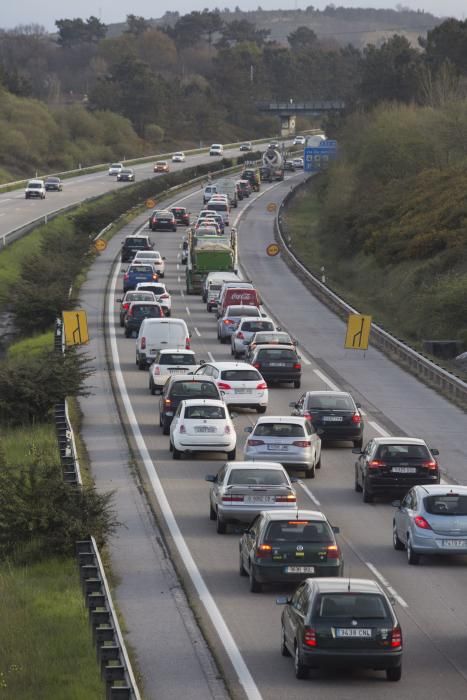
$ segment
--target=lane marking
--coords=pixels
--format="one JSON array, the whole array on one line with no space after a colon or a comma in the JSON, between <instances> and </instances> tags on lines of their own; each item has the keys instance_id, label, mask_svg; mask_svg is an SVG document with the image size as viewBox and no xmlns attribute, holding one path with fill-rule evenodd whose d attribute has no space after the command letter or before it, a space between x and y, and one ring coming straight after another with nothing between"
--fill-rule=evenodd
<instances>
[{"instance_id":1,"label":"lane marking","mask_svg":"<svg viewBox=\"0 0 467 700\"><path fill-rule=\"evenodd\" d=\"M198 337L201 337L201 334L197 327L194 327L194 330Z\"/></svg>"},{"instance_id":2,"label":"lane marking","mask_svg":"<svg viewBox=\"0 0 467 700\"><path fill-rule=\"evenodd\" d=\"M191 314L190 310L188 306L185 306L185 307L187 314L187 315L191 315Z\"/></svg>"},{"instance_id":3,"label":"lane marking","mask_svg":"<svg viewBox=\"0 0 467 700\"><path fill-rule=\"evenodd\" d=\"M181 289L180 292L181 296L184 297L185 295L183 289Z\"/></svg>"},{"instance_id":4,"label":"lane marking","mask_svg":"<svg viewBox=\"0 0 467 700\"><path fill-rule=\"evenodd\" d=\"M211 362L215 362L215 361L214 357L210 351L207 352L209 353L207 353Z\"/></svg>"},{"instance_id":5,"label":"lane marking","mask_svg":"<svg viewBox=\"0 0 467 700\"><path fill-rule=\"evenodd\" d=\"M360 408L359 410L361 415L364 416L368 415L365 413L367 412L362 411L364 410Z\"/></svg>"},{"instance_id":6,"label":"lane marking","mask_svg":"<svg viewBox=\"0 0 467 700\"><path fill-rule=\"evenodd\" d=\"M379 425L379 424L374 421L370 421L367 423L372 426L374 430L384 437L391 437L390 433L389 433L380 426Z\"/></svg>"},{"instance_id":7,"label":"lane marking","mask_svg":"<svg viewBox=\"0 0 467 700\"><path fill-rule=\"evenodd\" d=\"M395 590L389 583L385 577L381 573L371 562L365 561L366 565L378 580L384 585L387 590L402 607L408 608L408 604Z\"/></svg>"},{"instance_id":8,"label":"lane marking","mask_svg":"<svg viewBox=\"0 0 467 700\"><path fill-rule=\"evenodd\" d=\"M314 369L313 371L330 389L334 391L340 391L339 387L330 380L322 371L318 369Z\"/></svg>"},{"instance_id":9,"label":"lane marking","mask_svg":"<svg viewBox=\"0 0 467 700\"><path fill-rule=\"evenodd\" d=\"M304 484L302 480L297 481L307 495L312 501L313 503L319 507L321 506L321 505L320 501L316 498L309 488Z\"/></svg>"},{"instance_id":10,"label":"lane marking","mask_svg":"<svg viewBox=\"0 0 467 700\"><path fill-rule=\"evenodd\" d=\"M179 271L180 267L179 268L179 263L177 263L176 266L177 271Z\"/></svg>"},{"instance_id":11,"label":"lane marking","mask_svg":"<svg viewBox=\"0 0 467 700\"><path fill-rule=\"evenodd\" d=\"M133 435L153 489L159 503L160 508L172 538L186 569L202 603L214 626L243 687L248 700L262 700L261 694L229 629L194 560L179 527L151 458L137 421L127 390L120 364L115 325L113 321L115 290L121 267L121 263L117 263L111 283L108 300L107 321L115 377L126 414L128 425Z\"/></svg>"},{"instance_id":12,"label":"lane marking","mask_svg":"<svg viewBox=\"0 0 467 700\"><path fill-rule=\"evenodd\" d=\"M302 354L301 359L304 363L306 365L310 366L312 364L308 358Z\"/></svg>"},{"instance_id":13,"label":"lane marking","mask_svg":"<svg viewBox=\"0 0 467 700\"><path fill-rule=\"evenodd\" d=\"M182 282L181 281L181 279L179 275L177 278L178 283Z\"/></svg>"}]
</instances>

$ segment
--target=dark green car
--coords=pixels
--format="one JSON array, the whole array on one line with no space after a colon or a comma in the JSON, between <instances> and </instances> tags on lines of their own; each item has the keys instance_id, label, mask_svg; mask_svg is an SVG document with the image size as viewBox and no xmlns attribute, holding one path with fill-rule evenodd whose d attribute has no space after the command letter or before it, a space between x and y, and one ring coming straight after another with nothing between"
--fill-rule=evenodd
<instances>
[{"instance_id":1,"label":"dark green car","mask_svg":"<svg viewBox=\"0 0 467 700\"><path fill-rule=\"evenodd\" d=\"M330 577L343 575L343 557L335 538L338 529L331 526L322 512L306 510L296 510L291 517L290 509L277 511L263 511L254 519L249 528L242 536L239 543L240 553L239 572L241 576L249 576L251 592L261 592L263 583L275 583L284 582L296 583L310 577Z\"/></svg>"}]
</instances>

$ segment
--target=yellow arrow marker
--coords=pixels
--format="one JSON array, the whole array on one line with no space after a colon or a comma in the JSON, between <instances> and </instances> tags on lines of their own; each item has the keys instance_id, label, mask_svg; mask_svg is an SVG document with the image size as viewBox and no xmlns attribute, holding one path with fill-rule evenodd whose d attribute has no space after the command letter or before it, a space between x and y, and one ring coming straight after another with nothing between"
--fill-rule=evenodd
<instances>
[{"instance_id":1,"label":"yellow arrow marker","mask_svg":"<svg viewBox=\"0 0 467 700\"><path fill-rule=\"evenodd\" d=\"M366 350L368 348L372 317L368 315L350 314L348 317L346 337L344 347L347 349Z\"/></svg>"},{"instance_id":2,"label":"yellow arrow marker","mask_svg":"<svg viewBox=\"0 0 467 700\"><path fill-rule=\"evenodd\" d=\"M84 344L88 342L89 338L86 312L83 310L75 310L71 311L66 311L62 312L63 324L65 335L65 343L67 346Z\"/></svg>"}]
</instances>

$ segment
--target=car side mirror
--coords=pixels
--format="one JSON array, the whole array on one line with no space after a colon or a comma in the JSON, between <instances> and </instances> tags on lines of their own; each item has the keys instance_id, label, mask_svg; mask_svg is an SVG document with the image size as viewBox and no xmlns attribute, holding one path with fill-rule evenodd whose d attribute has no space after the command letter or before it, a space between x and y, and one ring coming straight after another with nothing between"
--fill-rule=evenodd
<instances>
[{"instance_id":1,"label":"car side mirror","mask_svg":"<svg viewBox=\"0 0 467 700\"><path fill-rule=\"evenodd\" d=\"M398 499L397 499L393 501L392 500L391 505L395 508L400 508L401 506L401 501Z\"/></svg>"},{"instance_id":2,"label":"car side mirror","mask_svg":"<svg viewBox=\"0 0 467 700\"><path fill-rule=\"evenodd\" d=\"M439 456L439 450L435 448L430 448L430 450L433 456Z\"/></svg>"},{"instance_id":3,"label":"car side mirror","mask_svg":"<svg viewBox=\"0 0 467 700\"><path fill-rule=\"evenodd\" d=\"M360 403L356 403L356 406L359 410L361 408L361 404Z\"/></svg>"},{"instance_id":4,"label":"car side mirror","mask_svg":"<svg viewBox=\"0 0 467 700\"><path fill-rule=\"evenodd\" d=\"M214 483L217 481L217 477L218 476L209 474L205 476L205 481L209 482Z\"/></svg>"},{"instance_id":5,"label":"car side mirror","mask_svg":"<svg viewBox=\"0 0 467 700\"><path fill-rule=\"evenodd\" d=\"M393 595L389 595L388 597L389 601L393 607L396 603L396 600L394 596Z\"/></svg>"},{"instance_id":6,"label":"car side mirror","mask_svg":"<svg viewBox=\"0 0 467 700\"><path fill-rule=\"evenodd\" d=\"M235 412L230 412L230 417L233 419L237 418L239 414Z\"/></svg>"},{"instance_id":7,"label":"car side mirror","mask_svg":"<svg viewBox=\"0 0 467 700\"><path fill-rule=\"evenodd\" d=\"M282 332L282 328L278 326L276 327L276 331L280 332L281 330Z\"/></svg>"},{"instance_id":8,"label":"car side mirror","mask_svg":"<svg viewBox=\"0 0 467 700\"><path fill-rule=\"evenodd\" d=\"M298 403L296 402L290 402L289 405L289 407L293 408L297 408L298 407Z\"/></svg>"},{"instance_id":9,"label":"car side mirror","mask_svg":"<svg viewBox=\"0 0 467 700\"><path fill-rule=\"evenodd\" d=\"M295 476L291 476L290 479L291 483L297 483L299 482L299 478Z\"/></svg>"},{"instance_id":10,"label":"car side mirror","mask_svg":"<svg viewBox=\"0 0 467 700\"><path fill-rule=\"evenodd\" d=\"M162 256L162 260L164 260L165 262L166 258L165 256L164 256Z\"/></svg>"},{"instance_id":11,"label":"car side mirror","mask_svg":"<svg viewBox=\"0 0 467 700\"><path fill-rule=\"evenodd\" d=\"M244 428L244 432L247 433L252 433L253 431L253 427L251 426L247 426Z\"/></svg>"},{"instance_id":12,"label":"car side mirror","mask_svg":"<svg viewBox=\"0 0 467 700\"><path fill-rule=\"evenodd\" d=\"M204 360L200 360L199 362L200 366L204 365L206 364L206 360L202 359Z\"/></svg>"},{"instance_id":13,"label":"car side mirror","mask_svg":"<svg viewBox=\"0 0 467 700\"><path fill-rule=\"evenodd\" d=\"M276 599L276 605L285 605L290 603L290 597L286 596L281 596L277 598Z\"/></svg>"},{"instance_id":14,"label":"car side mirror","mask_svg":"<svg viewBox=\"0 0 467 700\"><path fill-rule=\"evenodd\" d=\"M357 454L362 454L362 450L359 448L353 448L352 451L352 453Z\"/></svg>"},{"instance_id":15,"label":"car side mirror","mask_svg":"<svg viewBox=\"0 0 467 700\"><path fill-rule=\"evenodd\" d=\"M332 527L332 531L336 534L339 534L340 532L340 527L336 526L330 526Z\"/></svg>"}]
</instances>

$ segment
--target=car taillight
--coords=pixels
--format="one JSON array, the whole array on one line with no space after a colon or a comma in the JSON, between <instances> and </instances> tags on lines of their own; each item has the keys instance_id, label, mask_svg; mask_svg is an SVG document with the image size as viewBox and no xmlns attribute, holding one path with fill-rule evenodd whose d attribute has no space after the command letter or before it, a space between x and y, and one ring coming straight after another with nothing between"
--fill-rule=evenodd
<instances>
[{"instance_id":1,"label":"car taillight","mask_svg":"<svg viewBox=\"0 0 467 700\"><path fill-rule=\"evenodd\" d=\"M312 647L316 647L317 645L316 633L314 629L309 627L305 627L304 630L303 642L305 646Z\"/></svg>"},{"instance_id":2,"label":"car taillight","mask_svg":"<svg viewBox=\"0 0 467 700\"><path fill-rule=\"evenodd\" d=\"M131 303L123 303L122 308L127 310L129 308L130 304Z\"/></svg>"},{"instance_id":3,"label":"car taillight","mask_svg":"<svg viewBox=\"0 0 467 700\"><path fill-rule=\"evenodd\" d=\"M368 467L373 469L374 468L378 468L386 466L385 462L378 460L372 460L368 463Z\"/></svg>"},{"instance_id":4,"label":"car taillight","mask_svg":"<svg viewBox=\"0 0 467 700\"><path fill-rule=\"evenodd\" d=\"M296 369L301 369L301 363L296 362L295 364L294 362L293 368Z\"/></svg>"},{"instance_id":5,"label":"car taillight","mask_svg":"<svg viewBox=\"0 0 467 700\"><path fill-rule=\"evenodd\" d=\"M228 425L226 425L224 429L224 433L226 434L230 434L231 432L230 426Z\"/></svg>"},{"instance_id":6,"label":"car taillight","mask_svg":"<svg viewBox=\"0 0 467 700\"><path fill-rule=\"evenodd\" d=\"M438 467L438 465L436 461L434 460L430 460L428 461L424 461L422 464L422 466L430 470L436 470Z\"/></svg>"},{"instance_id":7,"label":"car taillight","mask_svg":"<svg viewBox=\"0 0 467 700\"><path fill-rule=\"evenodd\" d=\"M238 339L242 339L243 340L245 336L244 335L242 331L238 331L236 334L236 336Z\"/></svg>"},{"instance_id":8,"label":"car taillight","mask_svg":"<svg viewBox=\"0 0 467 700\"><path fill-rule=\"evenodd\" d=\"M432 529L430 525L424 517L420 516L416 516L414 519L414 522L416 526L422 529L428 530Z\"/></svg>"},{"instance_id":9,"label":"car taillight","mask_svg":"<svg viewBox=\"0 0 467 700\"><path fill-rule=\"evenodd\" d=\"M170 406L172 402L170 398L166 398L165 400L164 398L164 403L166 407L169 407Z\"/></svg>"},{"instance_id":10,"label":"car taillight","mask_svg":"<svg viewBox=\"0 0 467 700\"><path fill-rule=\"evenodd\" d=\"M253 368L254 366L257 370L258 369L261 367L261 363L257 362L253 364Z\"/></svg>"},{"instance_id":11,"label":"car taillight","mask_svg":"<svg viewBox=\"0 0 467 700\"><path fill-rule=\"evenodd\" d=\"M289 503L296 502L296 495L294 494L288 494L286 495L279 495L275 497L275 501L279 503Z\"/></svg>"},{"instance_id":12,"label":"car taillight","mask_svg":"<svg viewBox=\"0 0 467 700\"><path fill-rule=\"evenodd\" d=\"M152 221L153 224L157 224L158 221L157 218L153 218Z\"/></svg>"},{"instance_id":13,"label":"car taillight","mask_svg":"<svg viewBox=\"0 0 467 700\"><path fill-rule=\"evenodd\" d=\"M305 412L303 415L307 420L312 421L313 417L309 412Z\"/></svg>"},{"instance_id":14,"label":"car taillight","mask_svg":"<svg viewBox=\"0 0 467 700\"><path fill-rule=\"evenodd\" d=\"M233 387L229 384L224 382L219 381L218 383L217 381L217 385L220 390L231 390L232 388Z\"/></svg>"},{"instance_id":15,"label":"car taillight","mask_svg":"<svg viewBox=\"0 0 467 700\"><path fill-rule=\"evenodd\" d=\"M186 429L184 425L185 424L181 424L179 427L179 432L182 433L186 433Z\"/></svg>"},{"instance_id":16,"label":"car taillight","mask_svg":"<svg viewBox=\"0 0 467 700\"><path fill-rule=\"evenodd\" d=\"M141 349L145 349L146 347L146 338L143 336L141 339Z\"/></svg>"},{"instance_id":17,"label":"car taillight","mask_svg":"<svg viewBox=\"0 0 467 700\"><path fill-rule=\"evenodd\" d=\"M397 648L402 647L403 642L401 628L398 626L393 628L391 638L391 647L393 648Z\"/></svg>"},{"instance_id":18,"label":"car taillight","mask_svg":"<svg viewBox=\"0 0 467 700\"><path fill-rule=\"evenodd\" d=\"M340 556L340 551L338 546L333 544L334 545L328 545L326 549L327 549L327 558L330 559L338 559Z\"/></svg>"},{"instance_id":19,"label":"car taillight","mask_svg":"<svg viewBox=\"0 0 467 700\"><path fill-rule=\"evenodd\" d=\"M223 322L225 325L229 325L233 323L233 321L229 319L224 319Z\"/></svg>"},{"instance_id":20,"label":"car taillight","mask_svg":"<svg viewBox=\"0 0 467 700\"><path fill-rule=\"evenodd\" d=\"M257 390L266 390L268 387L267 383L265 382L260 382L256 387Z\"/></svg>"},{"instance_id":21,"label":"car taillight","mask_svg":"<svg viewBox=\"0 0 467 700\"><path fill-rule=\"evenodd\" d=\"M189 350L191 346L191 342L189 337L187 337L185 343L185 349Z\"/></svg>"},{"instance_id":22,"label":"car taillight","mask_svg":"<svg viewBox=\"0 0 467 700\"><path fill-rule=\"evenodd\" d=\"M265 444L263 440L252 439L248 439L247 443L248 443L249 446L256 446L263 445Z\"/></svg>"},{"instance_id":23,"label":"car taillight","mask_svg":"<svg viewBox=\"0 0 467 700\"><path fill-rule=\"evenodd\" d=\"M262 544L257 547L256 552L256 557L260 559L269 558L272 554L272 546L268 544Z\"/></svg>"},{"instance_id":24,"label":"car taillight","mask_svg":"<svg viewBox=\"0 0 467 700\"><path fill-rule=\"evenodd\" d=\"M352 417L352 423L359 424L361 421L361 416L359 413L355 413Z\"/></svg>"},{"instance_id":25,"label":"car taillight","mask_svg":"<svg viewBox=\"0 0 467 700\"><path fill-rule=\"evenodd\" d=\"M244 496L242 495L226 495L222 497L223 504L224 503L232 503L243 502L244 500Z\"/></svg>"},{"instance_id":26,"label":"car taillight","mask_svg":"<svg viewBox=\"0 0 467 700\"><path fill-rule=\"evenodd\" d=\"M127 317L129 317L133 316L133 310L130 308L127 313Z\"/></svg>"},{"instance_id":27,"label":"car taillight","mask_svg":"<svg viewBox=\"0 0 467 700\"><path fill-rule=\"evenodd\" d=\"M303 448L310 447L311 445L311 441L305 440L303 441L295 441L292 443L294 447L295 446Z\"/></svg>"},{"instance_id":28,"label":"car taillight","mask_svg":"<svg viewBox=\"0 0 467 700\"><path fill-rule=\"evenodd\" d=\"M156 375L160 375L161 371L160 373L160 368L157 364L154 368L153 373Z\"/></svg>"},{"instance_id":29,"label":"car taillight","mask_svg":"<svg viewBox=\"0 0 467 700\"><path fill-rule=\"evenodd\" d=\"M130 279L129 278L129 274L127 273L125 273L124 278L126 280Z\"/></svg>"}]
</instances>

